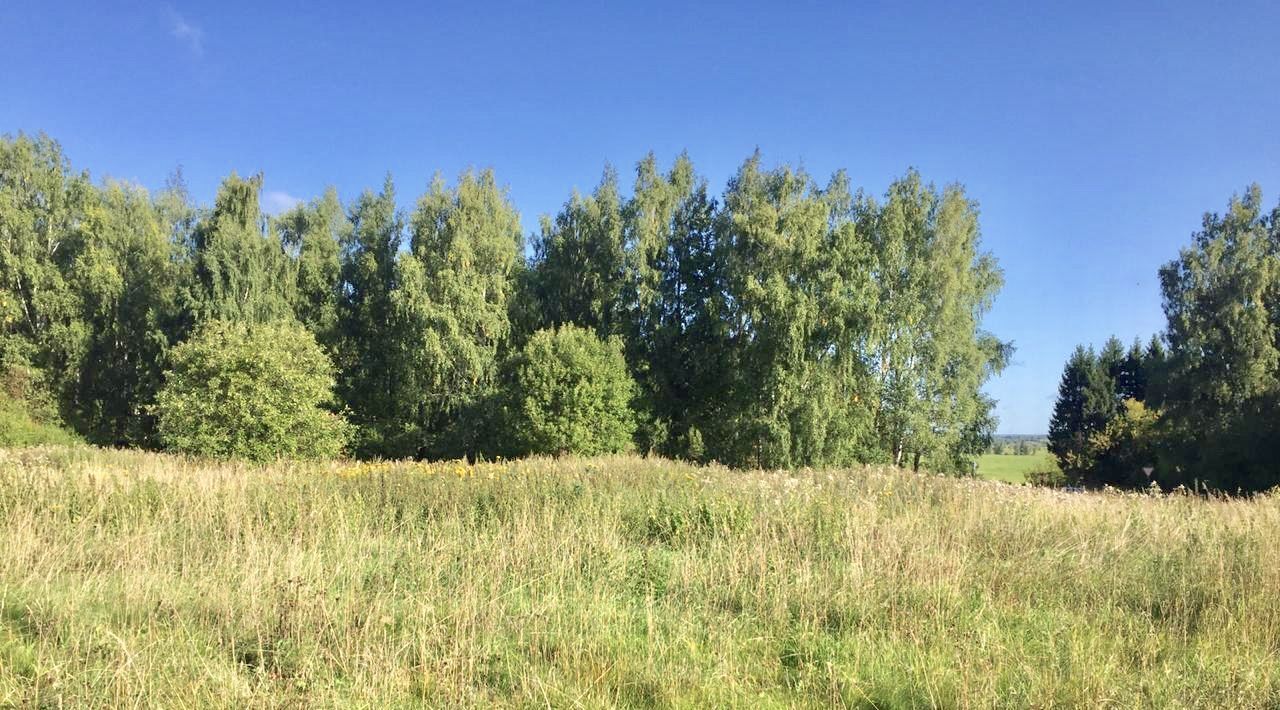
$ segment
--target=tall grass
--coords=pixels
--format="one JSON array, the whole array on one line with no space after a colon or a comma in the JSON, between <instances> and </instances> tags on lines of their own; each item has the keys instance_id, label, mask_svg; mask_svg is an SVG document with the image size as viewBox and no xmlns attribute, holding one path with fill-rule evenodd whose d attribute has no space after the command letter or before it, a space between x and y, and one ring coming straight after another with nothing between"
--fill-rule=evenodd
<instances>
[{"instance_id":1,"label":"tall grass","mask_svg":"<svg viewBox=\"0 0 1280 710\"><path fill-rule=\"evenodd\" d=\"M1280 698L1280 497L1228 500L1112 494L1070 494L883 470L745 473L634 458L463 464L361 466L288 464L254 467L85 448L0 450L0 705L165 707L646 706L1045 707L1277 707Z\"/></svg>"}]
</instances>

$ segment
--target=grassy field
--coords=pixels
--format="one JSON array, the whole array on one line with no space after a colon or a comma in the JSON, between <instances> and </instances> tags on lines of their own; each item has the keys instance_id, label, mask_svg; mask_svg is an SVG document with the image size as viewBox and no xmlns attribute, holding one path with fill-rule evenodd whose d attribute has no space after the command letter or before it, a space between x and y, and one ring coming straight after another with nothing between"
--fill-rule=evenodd
<instances>
[{"instance_id":1,"label":"grassy field","mask_svg":"<svg viewBox=\"0 0 1280 710\"><path fill-rule=\"evenodd\" d=\"M979 457L977 475L983 479L1015 483L1025 483L1027 473L1036 470L1057 469L1057 463L1053 456L1045 451L1034 455L994 454L984 454Z\"/></svg>"},{"instance_id":2,"label":"grassy field","mask_svg":"<svg viewBox=\"0 0 1280 710\"><path fill-rule=\"evenodd\" d=\"M746 473L630 458L497 464L239 466L81 447L0 451L0 705L165 707L666 706L699 707L1278 707L1280 697L1280 496L1233 500L1062 492L872 469L832 472Z\"/></svg>"}]
</instances>

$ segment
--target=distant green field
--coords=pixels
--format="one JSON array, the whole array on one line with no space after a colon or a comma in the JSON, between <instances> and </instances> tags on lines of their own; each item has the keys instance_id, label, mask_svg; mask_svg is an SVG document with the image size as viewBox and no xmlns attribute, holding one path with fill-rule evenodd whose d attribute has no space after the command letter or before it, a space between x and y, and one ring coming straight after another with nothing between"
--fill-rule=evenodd
<instances>
[{"instance_id":1,"label":"distant green field","mask_svg":"<svg viewBox=\"0 0 1280 710\"><path fill-rule=\"evenodd\" d=\"M1056 468L1056 462L1053 456L1045 451L1032 455L992 454L984 454L980 456L977 473L979 477L990 480L995 480L1013 483L1023 483L1028 472L1038 469L1049 468Z\"/></svg>"}]
</instances>

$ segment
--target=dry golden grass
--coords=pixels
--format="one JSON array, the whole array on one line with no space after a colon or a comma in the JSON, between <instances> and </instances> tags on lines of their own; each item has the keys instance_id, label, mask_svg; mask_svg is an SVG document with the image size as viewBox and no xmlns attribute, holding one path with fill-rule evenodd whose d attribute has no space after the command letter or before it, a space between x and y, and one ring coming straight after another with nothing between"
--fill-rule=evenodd
<instances>
[{"instance_id":1,"label":"dry golden grass","mask_svg":"<svg viewBox=\"0 0 1280 710\"><path fill-rule=\"evenodd\" d=\"M233 465L84 447L0 451L0 705L163 707L663 706L1042 707L1278 707L1280 692L1280 497L1227 500L1111 494L1073 494L872 469L831 472L737 472L627 457L479 465Z\"/></svg>"}]
</instances>

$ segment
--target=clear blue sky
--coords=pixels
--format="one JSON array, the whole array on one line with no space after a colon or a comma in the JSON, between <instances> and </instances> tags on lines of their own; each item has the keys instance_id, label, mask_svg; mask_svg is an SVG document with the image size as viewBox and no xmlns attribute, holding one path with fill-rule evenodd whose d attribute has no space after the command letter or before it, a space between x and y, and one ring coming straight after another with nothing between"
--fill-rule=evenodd
<instances>
[{"instance_id":1,"label":"clear blue sky","mask_svg":"<svg viewBox=\"0 0 1280 710\"><path fill-rule=\"evenodd\" d=\"M1155 270L1184 244L1205 210L1221 210L1231 194L1256 180L1272 205L1280 191L1280 3L1248 0L1214 8L1205 2L1087 3L632 3L389 3L381 10L336 3L68 3L0 1L0 132L45 131L62 142L75 166L155 187L180 163L197 198L209 202L223 174L264 171L271 205L313 196L332 183L347 200L391 171L407 206L437 170L451 177L470 165L495 168L532 230L540 213L553 212L575 187L590 189L608 160L625 173L649 149L666 161L685 148L717 189L757 145L770 162L799 162L821 180L837 167L847 167L855 183L878 193L910 165L937 183L961 181L981 204L985 245L1005 268L1007 283L986 326L1018 346L1015 364L991 386L1004 434L1045 432L1062 363L1076 343L1149 335L1163 326Z\"/></svg>"}]
</instances>

